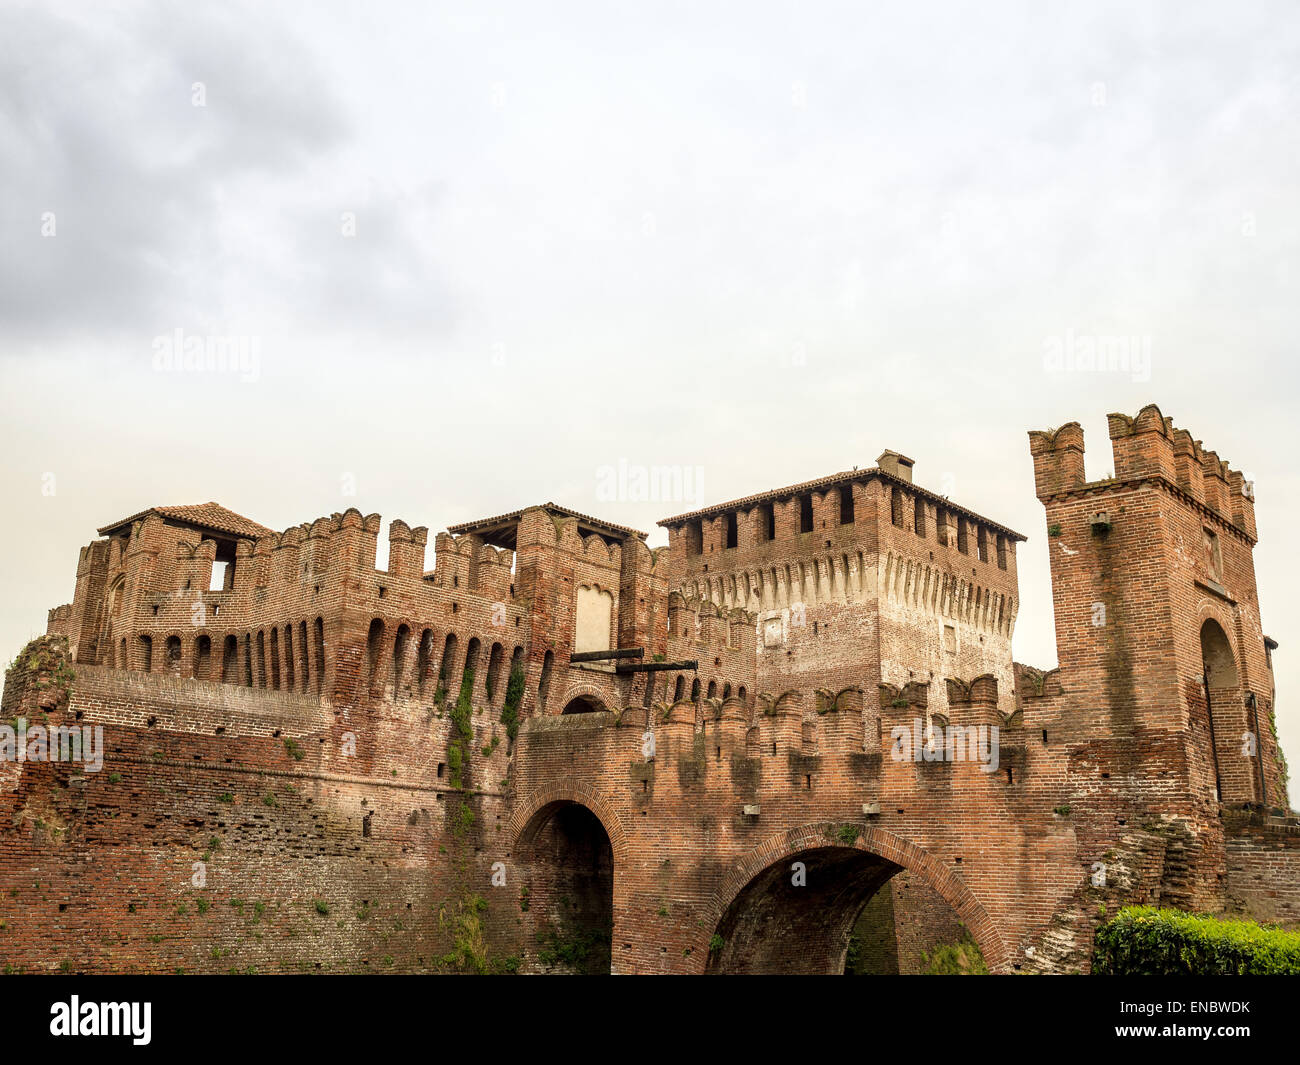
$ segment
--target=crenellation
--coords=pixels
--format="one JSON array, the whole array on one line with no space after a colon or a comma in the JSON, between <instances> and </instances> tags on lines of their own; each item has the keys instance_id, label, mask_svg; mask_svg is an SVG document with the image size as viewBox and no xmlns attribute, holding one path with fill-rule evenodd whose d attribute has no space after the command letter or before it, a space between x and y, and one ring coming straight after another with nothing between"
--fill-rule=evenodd
<instances>
[{"instance_id":1,"label":"crenellation","mask_svg":"<svg viewBox=\"0 0 1300 1065\"><path fill-rule=\"evenodd\" d=\"M139 971L214 970L210 949L238 934L223 912L196 935L149 939L143 917L107 910L98 899L155 893L171 909L191 898L183 868L215 831L227 832L222 888L251 895L264 879L309 916L315 894L407 903L422 913L399 943L275 941L296 959L323 948L357 969L368 949L392 952L401 971L436 970L451 946L436 914L470 891L488 899L484 942L534 972L547 922L578 919L614 947L598 967L619 972L842 971L849 928L874 890L897 872L892 900L902 957L919 957L960 921L973 931L993 971L1063 968L1040 949L1062 920L1085 946L1093 928L1084 911L1151 891L1213 909L1238 898L1291 921L1290 896L1243 884L1253 876L1295 877L1294 847L1264 875L1267 828L1247 817L1288 801L1271 713L1275 692L1254 580L1254 504L1246 480L1152 407L1110 420L1115 476L1085 484L1080 425L1029 434L1037 494L1045 506L1060 667L1045 672L1013 661L1019 534L917 483L910 458L887 450L875 464L664 520L669 545L650 549L643 534L547 502L438 532L432 570L424 571L428 528L390 520L387 569L374 568L381 518L351 509L275 532L215 504L159 508L118 521L78 553L74 601L48 612L48 637L25 650L5 680L4 714L65 715L104 726L112 774L87 775L85 808L68 804L57 766L0 767L0 814L16 818L0 849L0 890L40 877L79 916L61 932L88 971L113 964L95 944L123 930ZM109 845L126 861L111 885L42 842L20 804L40 799L83 834L86 854ZM809 863L809 907L766 911L771 882L796 859ZM15 963L53 970L59 962L45 936L9 936ZM1142 874L1092 891L1087 872L1113 851ZM870 890L818 894L844 868ZM511 905L488 886L494 861L507 868ZM1175 843L1129 829L1156 819L1181 835ZM625 652L625 657L573 662L577 651ZM1237 755L1243 732L1258 737L1255 755ZM167 887L151 877L161 853Z\"/></svg>"}]
</instances>

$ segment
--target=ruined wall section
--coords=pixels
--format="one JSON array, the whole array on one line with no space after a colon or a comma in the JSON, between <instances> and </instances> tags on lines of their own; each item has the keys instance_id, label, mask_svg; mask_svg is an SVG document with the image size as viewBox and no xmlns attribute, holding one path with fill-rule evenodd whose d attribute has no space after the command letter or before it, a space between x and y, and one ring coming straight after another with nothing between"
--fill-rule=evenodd
<instances>
[{"instance_id":1,"label":"ruined wall section","mask_svg":"<svg viewBox=\"0 0 1300 1065\"><path fill-rule=\"evenodd\" d=\"M1226 854L1226 896L1228 912L1244 914L1264 924L1276 924L1291 930L1300 929L1300 821L1293 814L1279 815L1266 811L1233 809L1225 811L1224 819L1227 831Z\"/></svg>"},{"instance_id":2,"label":"ruined wall section","mask_svg":"<svg viewBox=\"0 0 1300 1065\"><path fill-rule=\"evenodd\" d=\"M48 683L60 671L50 663L11 671L5 687L5 716L104 728L106 757L99 773L75 762L8 763L0 787L0 966L20 972L433 972L461 968L456 942L462 916L471 913L492 945L488 965L507 966L521 954L516 905L488 895L490 861L509 819L502 783L507 771L506 751L476 752L478 788L468 793L448 788L445 773L448 721L398 703L342 723L328 702L303 694L234 687L190 679L139 675L82 664L67 685ZM494 726L488 715L476 714L476 741L485 741Z\"/></svg>"},{"instance_id":3,"label":"ruined wall section","mask_svg":"<svg viewBox=\"0 0 1300 1065\"><path fill-rule=\"evenodd\" d=\"M99 615L100 649L93 662L136 672L194 678L259 689L322 694L340 706L354 707L385 698L433 700L439 676L457 686L473 639L483 651L476 671L474 701L499 707L504 695L504 676L489 699L487 665L497 644L507 666L526 641L522 619L528 607L512 589L513 554L487 547L471 537L439 537L435 570L422 572L427 532L396 519L389 526L389 568L374 568L381 518L352 510L237 545L233 578L225 589L208 589L217 544L198 530L172 524L153 513L134 525L128 534L83 550L82 570L89 556L105 555L104 582L110 590L97 609L93 597L73 603L67 624L71 628L78 613ZM92 662L83 640L79 661ZM79 572L78 595L86 581Z\"/></svg>"}]
</instances>

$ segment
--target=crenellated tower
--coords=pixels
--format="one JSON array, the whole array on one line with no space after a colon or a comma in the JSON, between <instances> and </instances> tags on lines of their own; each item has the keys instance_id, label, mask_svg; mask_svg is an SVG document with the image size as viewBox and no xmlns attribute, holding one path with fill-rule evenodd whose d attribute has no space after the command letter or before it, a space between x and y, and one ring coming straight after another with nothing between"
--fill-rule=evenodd
<instances>
[{"instance_id":1,"label":"crenellated tower","mask_svg":"<svg viewBox=\"0 0 1300 1065\"><path fill-rule=\"evenodd\" d=\"M1082 714L1095 716L1094 728L1132 739L1134 766L1140 762L1143 739L1158 732L1183 736L1183 759L1178 764L1146 767L1150 773L1180 778L1193 806L1205 810L1216 801L1286 806L1284 774L1273 722L1269 641L1262 630L1253 560L1256 537L1253 488L1243 476L1149 404L1132 417L1111 413L1108 423L1114 458L1114 476L1091 482L1085 478L1083 432L1078 423L1029 433L1037 496L1045 506L1061 682Z\"/></svg>"}]
</instances>

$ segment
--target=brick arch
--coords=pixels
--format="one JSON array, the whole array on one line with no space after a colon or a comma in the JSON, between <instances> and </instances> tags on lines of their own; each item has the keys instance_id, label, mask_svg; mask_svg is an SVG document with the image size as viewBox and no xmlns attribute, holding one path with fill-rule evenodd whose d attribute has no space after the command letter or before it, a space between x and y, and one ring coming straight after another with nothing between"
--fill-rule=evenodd
<instances>
[{"instance_id":1,"label":"brick arch","mask_svg":"<svg viewBox=\"0 0 1300 1065\"><path fill-rule=\"evenodd\" d=\"M832 836L842 822L816 822L797 827L770 837L733 863L714 895L703 922L708 927L702 934L697 956L707 959L709 951L708 941L734 901L760 873L790 856L814 849L858 850L887 860L915 875L936 891L957 914L979 946L991 972L1010 970L1011 955L993 920L966 884L941 862L919 846L896 834L875 826L860 826L860 835L853 844L845 844Z\"/></svg>"},{"instance_id":2,"label":"brick arch","mask_svg":"<svg viewBox=\"0 0 1300 1065\"><path fill-rule=\"evenodd\" d=\"M1223 609L1219 604L1207 597L1201 603L1195 619L1195 631L1198 649L1201 634L1207 621L1213 621L1222 629L1234 659L1234 665L1240 678L1242 671L1242 655L1238 644L1235 619L1231 611Z\"/></svg>"},{"instance_id":3,"label":"brick arch","mask_svg":"<svg viewBox=\"0 0 1300 1065\"><path fill-rule=\"evenodd\" d=\"M562 714L564 708L568 706L573 699L585 696L594 699L607 711L613 709L610 704L610 696L608 692L597 686L587 683L581 683L573 686L566 691L562 699L557 704Z\"/></svg>"},{"instance_id":4,"label":"brick arch","mask_svg":"<svg viewBox=\"0 0 1300 1065\"><path fill-rule=\"evenodd\" d=\"M508 837L512 842L511 857L517 858L520 850L530 845L542 823L538 816L548 807L560 803L575 803L586 807L601 823L610 841L613 856L616 889L620 878L620 870L627 867L629 855L629 840L621 822L614 810L592 789L583 785L557 784L536 791L519 805L509 824Z\"/></svg>"}]
</instances>

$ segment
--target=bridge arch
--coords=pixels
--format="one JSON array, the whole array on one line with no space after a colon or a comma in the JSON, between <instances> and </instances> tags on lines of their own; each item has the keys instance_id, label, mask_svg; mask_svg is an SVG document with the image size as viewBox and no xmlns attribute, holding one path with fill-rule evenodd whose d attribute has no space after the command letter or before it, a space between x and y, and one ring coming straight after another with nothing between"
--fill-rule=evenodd
<instances>
[{"instance_id":1,"label":"bridge arch","mask_svg":"<svg viewBox=\"0 0 1300 1065\"><path fill-rule=\"evenodd\" d=\"M520 882L521 917L525 927L527 971L597 974L611 972L616 892L627 860L627 837L615 813L588 788L559 786L541 790L520 806L510 825L511 857Z\"/></svg>"},{"instance_id":2,"label":"bridge arch","mask_svg":"<svg viewBox=\"0 0 1300 1065\"><path fill-rule=\"evenodd\" d=\"M931 887L955 912L979 946L990 971L1006 971L1011 956L994 922L966 884L941 862L907 839L875 826L859 826L859 836L850 844L837 835L841 822L810 823L773 836L736 861L718 887L705 920L711 939L701 952L708 952L707 972L841 972L850 929L865 905L896 873L905 870ZM791 866L797 861L805 863L807 884L793 887ZM792 898L785 890L806 893Z\"/></svg>"}]
</instances>

